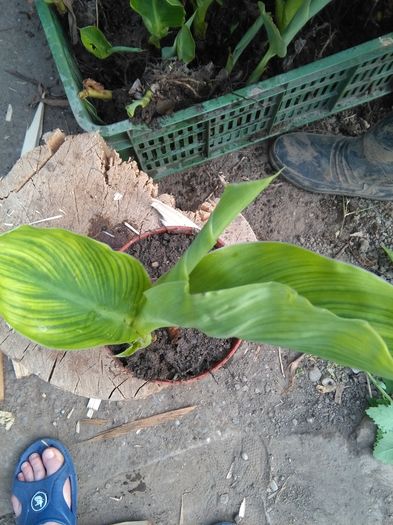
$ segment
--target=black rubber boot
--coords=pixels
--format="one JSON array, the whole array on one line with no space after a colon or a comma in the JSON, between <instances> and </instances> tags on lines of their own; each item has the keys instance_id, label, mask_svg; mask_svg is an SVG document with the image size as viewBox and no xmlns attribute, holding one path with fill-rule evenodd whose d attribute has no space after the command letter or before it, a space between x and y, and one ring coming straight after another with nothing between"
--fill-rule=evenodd
<instances>
[{"instance_id":1,"label":"black rubber boot","mask_svg":"<svg viewBox=\"0 0 393 525\"><path fill-rule=\"evenodd\" d=\"M288 133L277 138L270 149L270 161L277 170L283 169L282 174L288 181L301 188L313 192L335 194L382 200L393 200L393 113L380 122L360 137L354 138L300 132Z\"/></svg>"}]
</instances>

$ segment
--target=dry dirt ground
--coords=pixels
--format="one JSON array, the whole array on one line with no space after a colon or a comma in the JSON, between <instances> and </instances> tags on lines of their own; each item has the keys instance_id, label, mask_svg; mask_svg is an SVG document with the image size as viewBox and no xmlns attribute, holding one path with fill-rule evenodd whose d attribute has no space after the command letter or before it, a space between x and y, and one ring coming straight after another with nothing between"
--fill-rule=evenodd
<instances>
[{"instance_id":1,"label":"dry dirt ground","mask_svg":"<svg viewBox=\"0 0 393 525\"><path fill-rule=\"evenodd\" d=\"M46 435L62 439L70 449L77 466L80 488L79 524L84 525L103 525L128 519L150 519L157 525L209 525L220 519L234 520L245 498L244 525L355 525L393 524L393 467L375 461L370 453L375 430L364 414L369 392L365 376L361 373L307 357L300 361L291 383L287 365L298 356L285 350L245 344L233 360L214 376L196 384L166 390L144 401L126 402L103 402L95 417L101 420L102 426L80 425L80 432L76 434L76 421L85 418L87 400L56 389L34 376L16 380L10 363L6 361L6 395L0 409L14 413L15 422L9 431L0 424L0 525L13 524L9 500L12 469L18 455L33 439ZM392 247L393 229L392 204L304 193L279 178L245 213L258 238L290 241L342 260L353 262L393 281L393 271L381 248L382 243ZM271 173L264 144L229 155L185 174L170 177L160 183L160 190L173 193L182 209L195 208L211 194L220 194L223 182L256 178ZM178 421L99 443L88 443L84 441L104 428L186 405L197 405L195 412ZM358 117L351 112L324 124L325 129L353 133L365 129L377 110L366 106ZM36 19L25 21L28 30L36 34L28 48L39 64L51 68ZM5 131L0 146L0 157L4 165L11 154L15 160L20 146L21 125L15 121L14 135ZM13 47L20 50L18 66L28 68L28 58L23 57L25 35L12 32ZM15 22L25 2L10 3L0 0L2 11ZM7 85L1 99L1 115L6 113L8 91ZM322 393L318 387L328 382L336 387L331 393ZM64 113L48 113L61 126ZM28 96L19 104L27 112Z\"/></svg>"}]
</instances>

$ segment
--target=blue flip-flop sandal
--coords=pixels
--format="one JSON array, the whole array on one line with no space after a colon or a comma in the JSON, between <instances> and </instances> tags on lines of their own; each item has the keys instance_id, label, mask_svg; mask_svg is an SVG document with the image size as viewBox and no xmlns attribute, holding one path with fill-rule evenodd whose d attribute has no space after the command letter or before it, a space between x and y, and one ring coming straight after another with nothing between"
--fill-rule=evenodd
<instances>
[{"instance_id":1,"label":"blue flip-flop sandal","mask_svg":"<svg viewBox=\"0 0 393 525\"><path fill-rule=\"evenodd\" d=\"M41 525L48 522L54 522L60 525L76 525L77 501L77 480L76 473L71 456L65 446L60 442L54 439L46 438L35 442L23 452L17 465L14 474L12 492L18 499L22 507L22 511L20 515L16 520L17 525ZM22 482L17 479L18 472L21 472L21 465L28 460L29 456L34 453L42 454L44 450L49 447L55 447L64 455L64 462L61 468L53 474L38 481L26 482ZM68 478L70 480L71 490L71 508L68 507L63 495L63 485Z\"/></svg>"}]
</instances>

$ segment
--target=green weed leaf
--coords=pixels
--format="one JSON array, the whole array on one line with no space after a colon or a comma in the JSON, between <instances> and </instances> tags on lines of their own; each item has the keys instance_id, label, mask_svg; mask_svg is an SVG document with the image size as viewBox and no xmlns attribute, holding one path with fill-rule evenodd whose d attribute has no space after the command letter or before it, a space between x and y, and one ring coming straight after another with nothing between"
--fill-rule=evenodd
<instances>
[{"instance_id":1,"label":"green weed leaf","mask_svg":"<svg viewBox=\"0 0 393 525\"><path fill-rule=\"evenodd\" d=\"M373 454L375 458L385 463L389 464L393 464L393 432L384 433L380 432L377 437L377 440L374 447Z\"/></svg>"},{"instance_id":2,"label":"green weed leaf","mask_svg":"<svg viewBox=\"0 0 393 525\"><path fill-rule=\"evenodd\" d=\"M383 245L382 246L382 247L384 250L386 254L389 258L392 263L393 261L393 250Z\"/></svg>"},{"instance_id":3,"label":"green weed leaf","mask_svg":"<svg viewBox=\"0 0 393 525\"><path fill-rule=\"evenodd\" d=\"M393 405L391 404L387 405L381 404L380 405L373 407L368 408L366 411L367 415L371 418L381 431L385 433L389 432L393 432Z\"/></svg>"}]
</instances>

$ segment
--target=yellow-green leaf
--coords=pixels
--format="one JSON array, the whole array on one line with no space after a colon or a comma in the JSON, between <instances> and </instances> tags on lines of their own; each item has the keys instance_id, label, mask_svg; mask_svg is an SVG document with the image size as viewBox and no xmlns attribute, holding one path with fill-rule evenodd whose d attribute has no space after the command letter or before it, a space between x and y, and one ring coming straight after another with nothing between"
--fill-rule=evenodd
<instances>
[{"instance_id":1,"label":"yellow-green leaf","mask_svg":"<svg viewBox=\"0 0 393 525\"><path fill-rule=\"evenodd\" d=\"M64 349L79 349L104 344L126 342L138 337L133 328L133 322L144 292L151 285L149 277L141 264L133 258L125 254L112 251L107 245L62 229L41 229L23 226L0 235L0 313L9 324L25 336L45 346Z\"/></svg>"}]
</instances>

